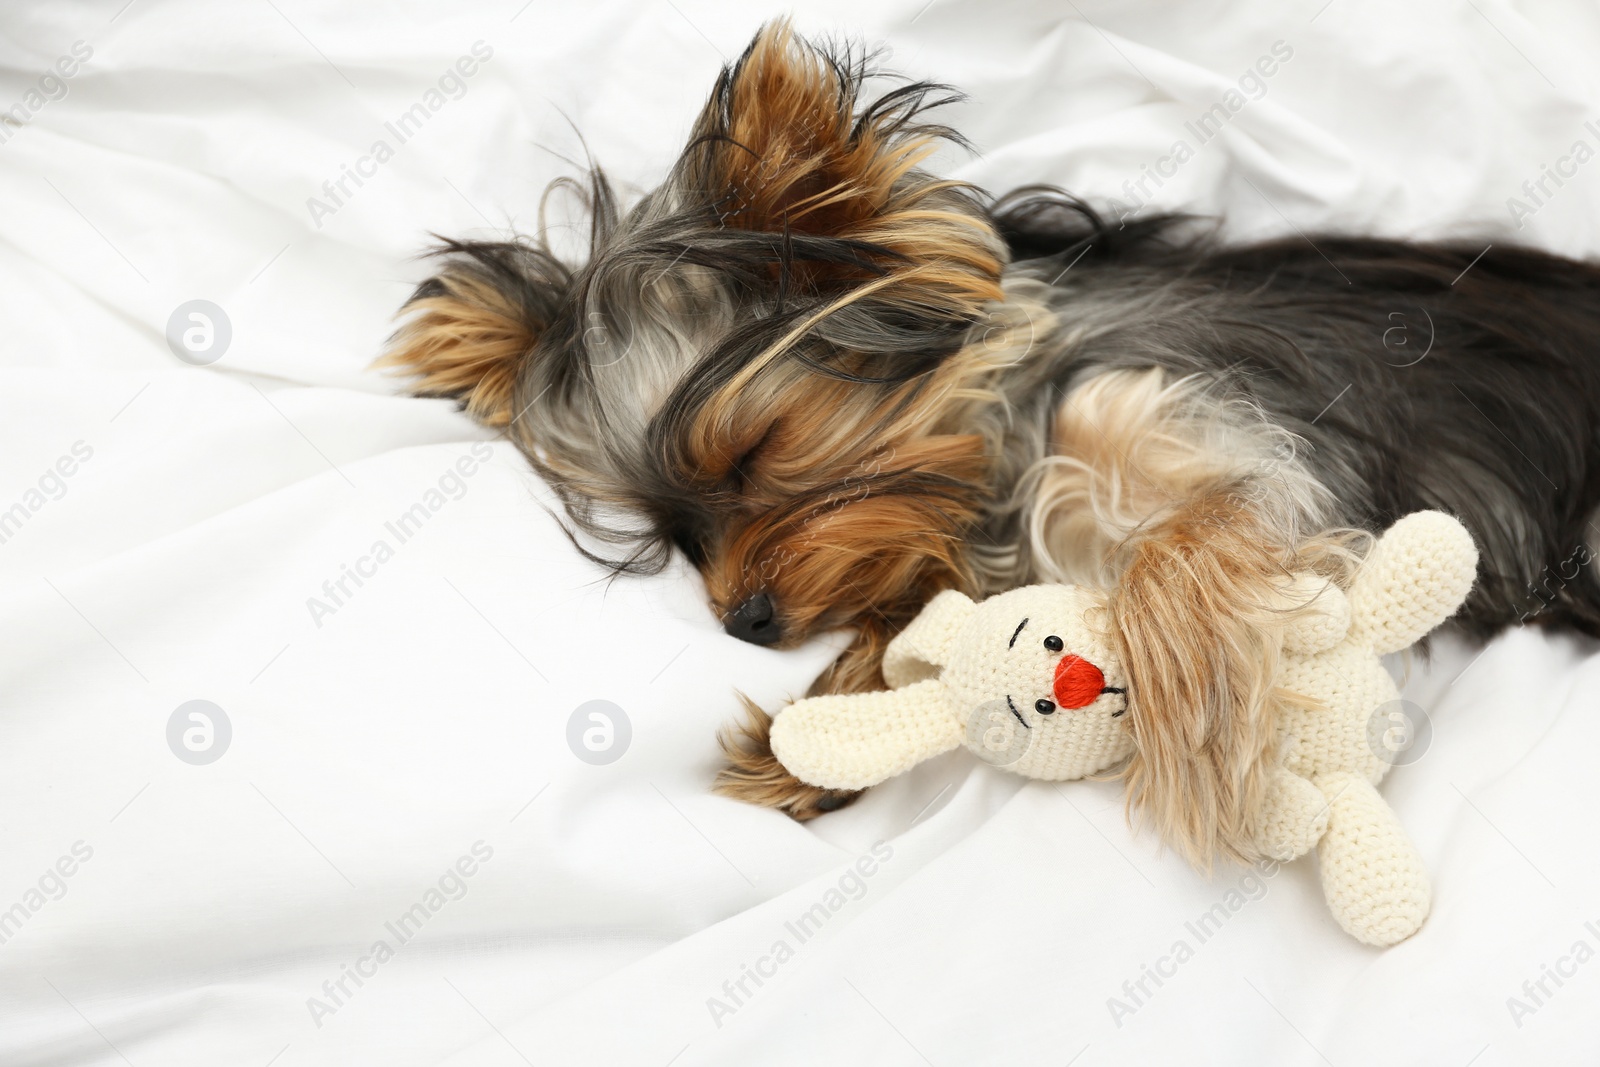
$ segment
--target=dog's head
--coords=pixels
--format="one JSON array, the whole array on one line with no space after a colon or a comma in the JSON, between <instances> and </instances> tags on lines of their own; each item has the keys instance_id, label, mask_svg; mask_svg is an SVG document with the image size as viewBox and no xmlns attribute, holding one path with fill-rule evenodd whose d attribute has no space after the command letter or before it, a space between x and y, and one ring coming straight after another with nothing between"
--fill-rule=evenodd
<instances>
[{"instance_id":1,"label":"dog's head","mask_svg":"<svg viewBox=\"0 0 1600 1067\"><path fill-rule=\"evenodd\" d=\"M1002 357L1012 328L995 318L1005 247L972 190L919 171L919 164L953 133L923 120L925 110L953 98L941 85L904 84L868 101L869 57L807 44L781 22L765 28L719 79L676 166L659 188L625 211L598 172L581 188L591 220L590 255L584 264L565 264L541 240L498 243L449 242L441 272L418 288L385 362L415 375L419 394L454 397L474 416L505 429L559 492L581 542L620 571L653 570L677 547L698 567L728 632L757 643L789 645L826 628L858 626L864 665L937 589L971 584L962 537L979 515L992 446L955 426L985 366Z\"/></svg>"}]
</instances>

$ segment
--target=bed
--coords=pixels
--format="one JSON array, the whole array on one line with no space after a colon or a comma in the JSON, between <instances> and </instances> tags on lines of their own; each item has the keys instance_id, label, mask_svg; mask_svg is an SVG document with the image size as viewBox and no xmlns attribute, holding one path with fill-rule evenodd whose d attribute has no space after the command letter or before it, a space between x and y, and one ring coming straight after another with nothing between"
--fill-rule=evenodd
<instances>
[{"instance_id":1,"label":"bed","mask_svg":"<svg viewBox=\"0 0 1600 1067\"><path fill-rule=\"evenodd\" d=\"M0 300L6 306L0 458L0 1061L8 1065L695 1064L1578 1064L1600 1060L1600 855L1590 814L1600 808L1600 661L1591 642L1523 627L1483 646L1446 634L1430 655L1393 664L1427 727L1384 788L1431 867L1435 910L1420 934L1387 952L1355 944L1328 917L1310 863L1200 875L1128 828L1116 783L1030 784L953 752L808 825L711 795L718 728L737 717L739 692L770 708L804 691L846 636L779 653L724 636L682 559L655 577L611 580L562 534L552 495L504 438L370 370L432 234L490 236L537 226L542 187L592 158L629 190L648 189L670 164L716 71L776 9L693 0L367 5L286 1L114 0L7 11L0 43ZM1354 0L1193 4L914 0L795 5L798 28L888 44L894 68L968 91L947 117L976 147L939 165L993 190L1050 181L1132 214L1165 208L1220 215L1231 239L1327 230L1529 243L1572 255L1600 255L1599 15L1587 5L1496 0L1390 5ZM1372 358L1425 353L1429 326L1399 304ZM553 239L578 249L577 219L554 203Z\"/></svg>"}]
</instances>

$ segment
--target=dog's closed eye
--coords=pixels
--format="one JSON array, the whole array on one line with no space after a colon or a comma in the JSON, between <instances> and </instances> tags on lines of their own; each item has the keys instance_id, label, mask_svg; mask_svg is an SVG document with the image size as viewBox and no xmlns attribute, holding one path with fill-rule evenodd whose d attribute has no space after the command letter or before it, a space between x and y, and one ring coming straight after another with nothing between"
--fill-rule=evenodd
<instances>
[{"instance_id":1,"label":"dog's closed eye","mask_svg":"<svg viewBox=\"0 0 1600 1067\"><path fill-rule=\"evenodd\" d=\"M707 547L700 538L684 530L674 530L671 535L674 544L692 564L698 567L704 563L708 555Z\"/></svg>"}]
</instances>

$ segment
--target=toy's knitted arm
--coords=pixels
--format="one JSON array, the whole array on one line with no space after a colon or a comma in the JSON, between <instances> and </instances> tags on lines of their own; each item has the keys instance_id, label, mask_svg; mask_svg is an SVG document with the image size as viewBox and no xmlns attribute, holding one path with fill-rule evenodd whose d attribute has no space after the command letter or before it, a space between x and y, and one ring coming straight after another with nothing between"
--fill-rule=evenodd
<instances>
[{"instance_id":1,"label":"toy's knitted arm","mask_svg":"<svg viewBox=\"0 0 1600 1067\"><path fill-rule=\"evenodd\" d=\"M1470 536L1459 521L1441 512L1421 511L1401 518L1383 534L1360 570L1349 593L1354 629L1381 655L1407 648L1451 616L1471 592L1479 556Z\"/></svg>"},{"instance_id":2,"label":"toy's knitted arm","mask_svg":"<svg viewBox=\"0 0 1600 1067\"><path fill-rule=\"evenodd\" d=\"M956 747L964 740L964 725L950 709L944 683L934 678L899 689L872 693L827 695L800 700L779 714L770 730L773 754L790 773L807 784L833 789L864 790L927 759Z\"/></svg>"},{"instance_id":3,"label":"toy's knitted arm","mask_svg":"<svg viewBox=\"0 0 1600 1067\"><path fill-rule=\"evenodd\" d=\"M1312 850L1326 830L1329 820L1329 806L1321 791L1310 781L1282 767L1274 769L1262 808L1258 816L1257 835L1258 846L1264 855L1286 863Z\"/></svg>"}]
</instances>

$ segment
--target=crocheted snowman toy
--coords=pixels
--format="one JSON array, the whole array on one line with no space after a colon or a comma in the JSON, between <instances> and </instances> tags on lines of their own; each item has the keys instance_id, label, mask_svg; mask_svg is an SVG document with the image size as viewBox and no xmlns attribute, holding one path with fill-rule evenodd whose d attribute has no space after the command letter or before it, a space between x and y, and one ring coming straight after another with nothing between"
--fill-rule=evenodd
<instances>
[{"instance_id":1,"label":"crocheted snowman toy","mask_svg":"<svg viewBox=\"0 0 1600 1067\"><path fill-rule=\"evenodd\" d=\"M1376 787L1395 758L1392 739L1400 692L1379 657L1408 647L1453 614L1470 592L1478 560L1474 545L1459 521L1438 512L1418 512L1400 520L1378 540L1346 589L1310 574L1294 576L1291 591L1312 609L1297 611L1282 635L1275 683L1298 698L1274 706L1270 725L1278 743L1254 812L1254 857L1289 861L1317 848L1326 901L1340 925L1360 941L1379 946L1400 942L1421 927L1430 907L1429 881L1419 854ZM845 791L866 788L958 746L1019 775L1057 781L1128 769L1145 757L1139 746L1159 743L1129 719L1150 713L1128 692L1130 672L1120 660L1107 593L1077 586L1039 584L974 602L957 591L941 592L887 649L882 669L889 691L821 696L798 701L778 715L771 729L772 752L791 774L812 785ZM1163 745L1183 736L1180 710L1179 729L1158 739Z\"/></svg>"}]
</instances>

